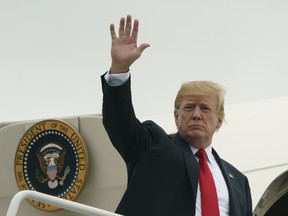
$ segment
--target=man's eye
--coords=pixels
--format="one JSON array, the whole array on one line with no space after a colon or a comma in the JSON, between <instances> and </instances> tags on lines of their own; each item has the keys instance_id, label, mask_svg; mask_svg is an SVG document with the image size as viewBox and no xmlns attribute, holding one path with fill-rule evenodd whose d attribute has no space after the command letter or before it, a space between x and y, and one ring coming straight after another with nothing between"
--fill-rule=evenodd
<instances>
[{"instance_id":1,"label":"man's eye","mask_svg":"<svg viewBox=\"0 0 288 216\"><path fill-rule=\"evenodd\" d=\"M194 108L191 106L185 106L184 109L187 110L192 110Z\"/></svg>"},{"instance_id":2,"label":"man's eye","mask_svg":"<svg viewBox=\"0 0 288 216\"><path fill-rule=\"evenodd\" d=\"M212 110L209 108L211 107L203 107L202 109L207 112Z\"/></svg>"}]
</instances>

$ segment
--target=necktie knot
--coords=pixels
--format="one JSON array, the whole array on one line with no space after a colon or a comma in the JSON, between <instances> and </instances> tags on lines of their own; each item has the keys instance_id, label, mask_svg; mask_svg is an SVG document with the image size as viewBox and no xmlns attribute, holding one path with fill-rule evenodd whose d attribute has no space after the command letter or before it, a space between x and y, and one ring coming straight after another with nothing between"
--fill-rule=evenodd
<instances>
[{"instance_id":1,"label":"necktie knot","mask_svg":"<svg viewBox=\"0 0 288 216\"><path fill-rule=\"evenodd\" d=\"M201 159L206 160L207 160L207 156L205 150L204 149L200 149L196 152L196 156L201 160Z\"/></svg>"}]
</instances>

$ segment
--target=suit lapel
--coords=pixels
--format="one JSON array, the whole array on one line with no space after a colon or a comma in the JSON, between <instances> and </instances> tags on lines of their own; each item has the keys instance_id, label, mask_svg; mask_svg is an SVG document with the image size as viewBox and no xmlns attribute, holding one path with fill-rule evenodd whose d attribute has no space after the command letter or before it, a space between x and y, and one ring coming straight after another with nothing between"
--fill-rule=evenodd
<instances>
[{"instance_id":1,"label":"suit lapel","mask_svg":"<svg viewBox=\"0 0 288 216\"><path fill-rule=\"evenodd\" d=\"M239 189L237 186L237 180L235 174L233 174L229 168L222 160L214 149L212 150L213 154L221 170L227 185L229 194L229 215L237 216L239 215L239 211L236 210L239 208L239 207L236 201L240 198L238 197L236 197L237 191Z\"/></svg>"},{"instance_id":2,"label":"suit lapel","mask_svg":"<svg viewBox=\"0 0 288 216\"><path fill-rule=\"evenodd\" d=\"M191 184L193 193L194 201L196 201L197 191L198 183L199 173L199 169L198 164L192 152L190 153L183 151L183 155L185 160L187 171Z\"/></svg>"},{"instance_id":3,"label":"suit lapel","mask_svg":"<svg viewBox=\"0 0 288 216\"><path fill-rule=\"evenodd\" d=\"M180 137L178 133L174 136L174 141L177 146L181 149L186 166L187 171L191 185L194 199L194 202L196 202L197 189L198 185L199 172L199 168L198 163L188 144L183 141Z\"/></svg>"}]
</instances>

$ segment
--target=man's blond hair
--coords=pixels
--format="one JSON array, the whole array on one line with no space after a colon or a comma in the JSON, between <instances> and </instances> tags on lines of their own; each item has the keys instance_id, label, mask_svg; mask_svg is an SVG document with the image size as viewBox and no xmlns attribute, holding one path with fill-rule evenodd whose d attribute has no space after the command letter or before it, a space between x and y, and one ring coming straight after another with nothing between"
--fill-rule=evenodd
<instances>
[{"instance_id":1,"label":"man's blond hair","mask_svg":"<svg viewBox=\"0 0 288 216\"><path fill-rule=\"evenodd\" d=\"M174 102L174 110L178 110L183 97L187 96L191 96L202 95L202 96L215 95L218 103L217 106L217 113L220 119L224 120L225 115L224 110L224 98L226 91L224 87L217 83L210 81L189 81L191 82L186 82L182 84L178 92Z\"/></svg>"}]
</instances>

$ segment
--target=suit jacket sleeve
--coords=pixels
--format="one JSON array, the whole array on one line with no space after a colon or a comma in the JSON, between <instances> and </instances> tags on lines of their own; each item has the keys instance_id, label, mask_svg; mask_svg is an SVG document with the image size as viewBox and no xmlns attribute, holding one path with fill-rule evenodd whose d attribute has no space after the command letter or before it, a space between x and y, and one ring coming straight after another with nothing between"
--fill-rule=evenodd
<instances>
[{"instance_id":1,"label":"suit jacket sleeve","mask_svg":"<svg viewBox=\"0 0 288 216\"><path fill-rule=\"evenodd\" d=\"M106 81L103 74L101 77L102 84L103 98L102 112L103 118L103 124L108 135L112 143L124 160L127 166L128 170L128 180L129 178L129 170L133 170L134 165L144 152L151 148L151 145L153 145L153 140L155 137L151 132L150 127L156 127L156 125L148 121L143 124L136 118L134 110L132 103L131 90L131 78L128 79L123 85L114 87L109 86Z\"/></svg>"}]
</instances>

